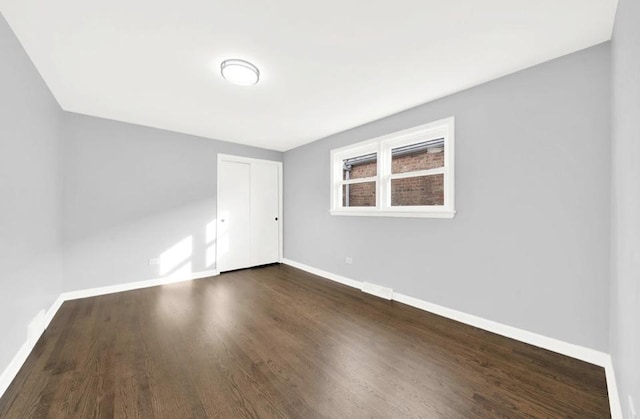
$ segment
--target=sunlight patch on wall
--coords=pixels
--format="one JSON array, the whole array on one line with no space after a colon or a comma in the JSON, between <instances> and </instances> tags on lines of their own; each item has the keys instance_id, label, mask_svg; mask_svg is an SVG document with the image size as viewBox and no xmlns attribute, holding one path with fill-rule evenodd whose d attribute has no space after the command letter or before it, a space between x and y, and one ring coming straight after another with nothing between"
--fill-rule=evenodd
<instances>
[{"instance_id":1,"label":"sunlight patch on wall","mask_svg":"<svg viewBox=\"0 0 640 419\"><path fill-rule=\"evenodd\" d=\"M192 236L188 236L168 249L160 255L160 260L159 275L164 276L171 273L173 275L178 269L176 268L183 268L182 265L192 257L193 247L193 240ZM189 274L191 271L191 263L183 265L188 266Z\"/></svg>"},{"instance_id":2,"label":"sunlight patch on wall","mask_svg":"<svg viewBox=\"0 0 640 419\"><path fill-rule=\"evenodd\" d=\"M206 232L206 238L205 245L206 247L205 252L205 256L206 268L212 268L216 261L216 227L217 219L214 218L212 221L207 224L205 228Z\"/></svg>"},{"instance_id":3,"label":"sunlight patch on wall","mask_svg":"<svg viewBox=\"0 0 640 419\"><path fill-rule=\"evenodd\" d=\"M181 281L188 277L193 272L192 268L192 264L190 261L178 267L168 273L165 277L169 279L175 279Z\"/></svg>"}]
</instances>

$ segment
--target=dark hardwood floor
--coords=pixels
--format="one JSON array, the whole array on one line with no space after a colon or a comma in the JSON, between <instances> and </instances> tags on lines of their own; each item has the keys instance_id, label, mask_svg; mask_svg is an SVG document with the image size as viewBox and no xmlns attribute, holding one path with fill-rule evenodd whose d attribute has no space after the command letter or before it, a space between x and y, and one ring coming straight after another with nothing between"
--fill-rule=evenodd
<instances>
[{"instance_id":1,"label":"dark hardwood floor","mask_svg":"<svg viewBox=\"0 0 640 419\"><path fill-rule=\"evenodd\" d=\"M278 265L229 273L213 278L65 302L0 402L1 418L190 418L263 418L278 417L311 418L384 418L407 417L434 418L471 418L476 417L609 418L609 409L604 369L487 332L394 302L385 301L284 265Z\"/></svg>"}]
</instances>

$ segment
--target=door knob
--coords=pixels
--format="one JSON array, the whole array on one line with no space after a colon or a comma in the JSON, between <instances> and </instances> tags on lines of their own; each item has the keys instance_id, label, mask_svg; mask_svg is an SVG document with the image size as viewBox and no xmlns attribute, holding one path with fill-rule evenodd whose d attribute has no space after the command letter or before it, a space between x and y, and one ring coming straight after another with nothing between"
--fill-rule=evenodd
<instances>
[{"instance_id":1,"label":"door knob","mask_svg":"<svg viewBox=\"0 0 640 419\"><path fill-rule=\"evenodd\" d=\"M278 221L278 217L275 217L275 221Z\"/></svg>"},{"instance_id":2,"label":"door knob","mask_svg":"<svg viewBox=\"0 0 640 419\"><path fill-rule=\"evenodd\" d=\"M224 223L226 221L223 219L221 219L221 223Z\"/></svg>"}]
</instances>

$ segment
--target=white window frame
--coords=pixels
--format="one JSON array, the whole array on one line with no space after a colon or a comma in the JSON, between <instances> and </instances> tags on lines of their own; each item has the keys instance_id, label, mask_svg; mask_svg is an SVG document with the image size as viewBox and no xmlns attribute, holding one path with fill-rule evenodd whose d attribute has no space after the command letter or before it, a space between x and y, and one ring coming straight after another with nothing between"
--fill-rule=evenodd
<instances>
[{"instance_id":1,"label":"white window frame","mask_svg":"<svg viewBox=\"0 0 640 419\"><path fill-rule=\"evenodd\" d=\"M444 119L336 149L331 150L331 201L330 214L335 215L358 216L415 217L446 218L453 218L455 214L454 161L454 116ZM397 179L431 175L444 174L444 204L429 206L391 206L391 179ZM444 138L444 167L440 168L392 174L392 149L403 146L441 138ZM342 185L348 184L362 183L376 181L376 207L342 207ZM375 177L353 179L348 181L343 180L343 160L368 154L377 153L377 173Z\"/></svg>"}]
</instances>

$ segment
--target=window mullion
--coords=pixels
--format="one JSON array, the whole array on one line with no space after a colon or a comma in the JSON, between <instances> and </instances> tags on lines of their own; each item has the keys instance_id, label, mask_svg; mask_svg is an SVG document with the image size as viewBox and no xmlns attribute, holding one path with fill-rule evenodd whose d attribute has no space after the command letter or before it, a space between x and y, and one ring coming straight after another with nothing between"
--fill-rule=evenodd
<instances>
[{"instance_id":1,"label":"window mullion","mask_svg":"<svg viewBox=\"0 0 640 419\"><path fill-rule=\"evenodd\" d=\"M391 149L384 141L380 145L380 149L381 159L383 162L383 166L380 175L380 180L382 192L381 195L381 210L387 210L390 206L390 182L389 177L391 173L391 167L392 163L391 156Z\"/></svg>"}]
</instances>

